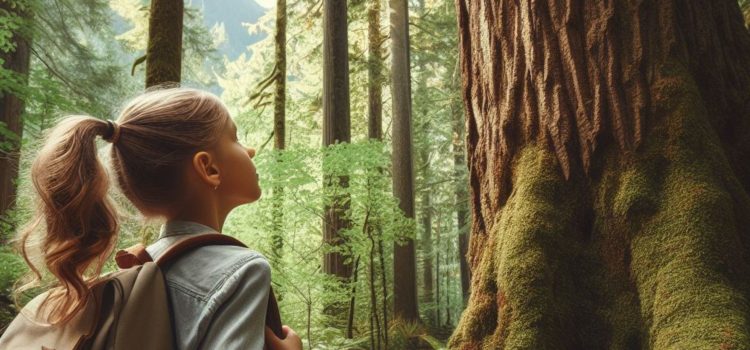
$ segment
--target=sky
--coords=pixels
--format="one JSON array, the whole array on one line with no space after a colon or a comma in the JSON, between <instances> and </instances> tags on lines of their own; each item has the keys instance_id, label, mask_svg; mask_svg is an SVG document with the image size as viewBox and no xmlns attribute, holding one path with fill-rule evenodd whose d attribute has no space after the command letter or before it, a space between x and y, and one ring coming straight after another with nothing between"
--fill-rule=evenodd
<instances>
[{"instance_id":1,"label":"sky","mask_svg":"<svg viewBox=\"0 0 750 350\"><path fill-rule=\"evenodd\" d=\"M224 45L219 48L219 52L227 55L230 60L236 59L241 53L246 52L246 47L264 38L267 34L261 33L250 35L242 23L254 23L271 8L275 8L275 0L191 0L192 6L203 10L204 20L207 28L212 28L214 24L223 22L225 27L228 41L228 45Z\"/></svg>"},{"instance_id":2,"label":"sky","mask_svg":"<svg viewBox=\"0 0 750 350\"><path fill-rule=\"evenodd\" d=\"M256 0L255 2L261 6L267 9L270 9L275 7L276 1L274 0Z\"/></svg>"}]
</instances>

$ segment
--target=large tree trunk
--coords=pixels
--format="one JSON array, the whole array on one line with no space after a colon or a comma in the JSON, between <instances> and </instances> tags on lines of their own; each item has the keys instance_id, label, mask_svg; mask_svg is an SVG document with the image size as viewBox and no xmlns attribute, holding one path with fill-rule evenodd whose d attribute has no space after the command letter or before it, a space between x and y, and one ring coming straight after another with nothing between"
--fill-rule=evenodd
<instances>
[{"instance_id":1,"label":"large tree trunk","mask_svg":"<svg viewBox=\"0 0 750 350\"><path fill-rule=\"evenodd\" d=\"M345 0L324 0L324 18L323 57L324 63L323 78L323 145L327 146L336 143L350 142L350 121L348 55L347 5ZM348 208L348 198L337 198L339 205L325 206L325 219L323 223L324 240L328 245L337 246L345 243L338 232L351 226L351 222L345 219L344 213ZM339 252L325 252L324 257L324 272L337 277L343 281L348 280L352 273L352 263L345 263L346 256ZM326 312L330 315L344 315L345 305L326 305ZM330 175L324 174L326 186L331 185L332 181L338 181L339 186L347 186L347 177L334 178Z\"/></svg>"},{"instance_id":2,"label":"large tree trunk","mask_svg":"<svg viewBox=\"0 0 750 350\"><path fill-rule=\"evenodd\" d=\"M150 9L148 41L146 56L146 87L168 82L174 82L179 83L181 78L181 64L184 4L183 0L152 0Z\"/></svg>"},{"instance_id":3,"label":"large tree trunk","mask_svg":"<svg viewBox=\"0 0 750 350\"><path fill-rule=\"evenodd\" d=\"M465 109L467 120L467 149L470 174L472 223L469 256L472 273L471 297L448 346L463 349L496 348L558 349L657 348L747 349L749 345L750 202L749 149L750 39L735 0L572 1L544 0L534 2L457 0Z\"/></svg>"},{"instance_id":4,"label":"large tree trunk","mask_svg":"<svg viewBox=\"0 0 750 350\"><path fill-rule=\"evenodd\" d=\"M414 218L414 203L411 120L411 102L408 15L407 0L390 0L391 13L390 15L392 50L392 111L393 127L392 131L393 183L394 196L399 200L399 206L407 218ZM415 321L419 320L417 305L415 248L414 239L408 239L404 245L394 243L394 313L396 318L401 318L408 321Z\"/></svg>"},{"instance_id":5,"label":"large tree trunk","mask_svg":"<svg viewBox=\"0 0 750 350\"><path fill-rule=\"evenodd\" d=\"M19 175L20 150L23 131L23 121L21 117L24 111L24 100L12 91L2 91L0 95L0 123L14 136L10 137L0 134L0 143L5 145L0 151L0 218L15 205L17 189L15 182ZM20 76L24 84L27 84L30 61L30 38L25 37L20 33L14 33L11 39L16 48L7 53L0 52L0 58L3 62L3 68ZM12 9L8 3L0 3L0 9L14 16L20 16L24 21L29 18L30 14L25 12L19 13L17 7ZM8 237L0 237L1 240Z\"/></svg>"}]
</instances>

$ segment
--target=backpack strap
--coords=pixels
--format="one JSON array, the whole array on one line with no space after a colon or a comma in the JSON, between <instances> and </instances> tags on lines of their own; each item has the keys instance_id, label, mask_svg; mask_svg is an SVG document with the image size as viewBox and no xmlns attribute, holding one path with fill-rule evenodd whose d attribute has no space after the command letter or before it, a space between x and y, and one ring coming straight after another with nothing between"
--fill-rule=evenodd
<instances>
[{"instance_id":1,"label":"backpack strap","mask_svg":"<svg viewBox=\"0 0 750 350\"><path fill-rule=\"evenodd\" d=\"M224 234L214 233L208 233L181 239L171 246L162 254L156 259L155 264L160 267L173 260L183 253L198 247L210 245L234 245L248 248L245 244L233 237ZM143 244L139 243L135 245L117 252L115 258L118 266L122 269L124 269L154 261ZM272 288L269 289L268 304L265 323L274 333L279 338L283 339L282 330L282 325L278 305Z\"/></svg>"},{"instance_id":2,"label":"backpack strap","mask_svg":"<svg viewBox=\"0 0 750 350\"><path fill-rule=\"evenodd\" d=\"M179 241L171 246L162 254L156 259L155 263L160 267L165 265L183 253L198 247L209 245L233 245L248 248L245 244L233 237L223 234L209 233L187 238Z\"/></svg>"},{"instance_id":3,"label":"backpack strap","mask_svg":"<svg viewBox=\"0 0 750 350\"><path fill-rule=\"evenodd\" d=\"M248 248L245 244L233 237L224 234L212 233L207 233L182 239L171 245L155 262L146 250L144 245L140 243L117 252L115 258L118 266L122 269L128 268L148 262L154 262L161 267L185 252L201 246L212 245L233 245Z\"/></svg>"}]
</instances>

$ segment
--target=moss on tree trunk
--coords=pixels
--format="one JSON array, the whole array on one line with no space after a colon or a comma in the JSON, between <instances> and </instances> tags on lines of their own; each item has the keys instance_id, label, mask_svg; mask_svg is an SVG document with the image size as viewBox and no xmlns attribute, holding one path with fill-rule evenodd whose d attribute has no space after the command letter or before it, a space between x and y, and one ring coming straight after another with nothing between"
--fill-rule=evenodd
<instances>
[{"instance_id":1,"label":"moss on tree trunk","mask_svg":"<svg viewBox=\"0 0 750 350\"><path fill-rule=\"evenodd\" d=\"M468 132L467 142L472 190L472 227L469 257L472 273L469 303L448 346L457 349L673 349L750 349L750 199L748 195L748 96L750 38L734 1L661 1L565 2L552 0L514 6L511 1L458 3L462 42L462 60ZM501 18L510 27L501 29L492 27L492 18ZM531 46L542 51L528 53ZM502 31L520 36L502 36Z\"/></svg>"}]
</instances>

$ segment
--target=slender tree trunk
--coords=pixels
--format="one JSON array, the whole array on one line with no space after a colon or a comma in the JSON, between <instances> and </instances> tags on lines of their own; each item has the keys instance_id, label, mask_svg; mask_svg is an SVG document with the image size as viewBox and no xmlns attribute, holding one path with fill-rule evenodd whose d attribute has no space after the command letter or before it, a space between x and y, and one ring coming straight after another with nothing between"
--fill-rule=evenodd
<instances>
[{"instance_id":1,"label":"slender tree trunk","mask_svg":"<svg viewBox=\"0 0 750 350\"><path fill-rule=\"evenodd\" d=\"M470 300L448 345L452 349L513 348L540 349L665 348L747 349L750 342L750 280L750 196L750 104L750 38L735 0L574 1L547 0L530 2L457 0L470 177L472 222L469 252L472 280Z\"/></svg>"},{"instance_id":2,"label":"slender tree trunk","mask_svg":"<svg viewBox=\"0 0 750 350\"><path fill-rule=\"evenodd\" d=\"M440 282L441 278L440 274L441 266L440 260L442 255L441 252L441 225L440 210L438 210L438 215L436 221L436 241L435 243L437 248L436 251L435 260L436 264L435 269L435 308L436 316L435 325L438 326L440 325L441 315L441 293Z\"/></svg>"},{"instance_id":3,"label":"slender tree trunk","mask_svg":"<svg viewBox=\"0 0 750 350\"><path fill-rule=\"evenodd\" d=\"M347 318L346 339L353 339L354 317L355 310L356 292L356 285L359 272L359 266L360 258L361 257L357 256L354 266L353 279L351 294Z\"/></svg>"},{"instance_id":4,"label":"slender tree trunk","mask_svg":"<svg viewBox=\"0 0 750 350\"><path fill-rule=\"evenodd\" d=\"M286 134L285 126L286 96L286 29L287 23L286 4L286 0L277 0L276 9L276 29L275 42L276 68L274 99L274 149L279 152L277 154L280 162L281 151L285 149L286 142L285 138ZM273 197L273 231L271 235L272 241L272 264L277 267L281 267L283 244L283 210L284 196L282 187L276 187L272 189ZM281 300L281 294L277 293L277 297Z\"/></svg>"},{"instance_id":5,"label":"slender tree trunk","mask_svg":"<svg viewBox=\"0 0 750 350\"><path fill-rule=\"evenodd\" d=\"M377 296L376 285L375 252L376 246L372 228L367 230L367 231L370 242L369 258L370 262L369 264L370 304L370 335L371 349L375 348L380 349L381 330L378 313Z\"/></svg>"},{"instance_id":6,"label":"slender tree trunk","mask_svg":"<svg viewBox=\"0 0 750 350\"><path fill-rule=\"evenodd\" d=\"M384 39L380 29L380 0L371 0L367 13L368 54L367 61L368 67L367 71L369 80L368 91L368 127L367 133L369 138L382 141L383 137L383 83L384 79L383 72L383 58L382 47ZM378 349L380 349L380 335L382 334L384 348L388 349L388 281L386 277L382 230L374 225L370 226L378 232L378 258L380 262L380 273L382 290L382 301L383 327L381 333L377 310L374 310L378 336Z\"/></svg>"},{"instance_id":7,"label":"slender tree trunk","mask_svg":"<svg viewBox=\"0 0 750 350\"><path fill-rule=\"evenodd\" d=\"M274 148L278 150L284 150L286 143L285 137L286 87L287 70L286 57L287 59L286 50L287 9L286 0L276 0L276 17L275 50L276 72L275 81L274 104Z\"/></svg>"},{"instance_id":8,"label":"slender tree trunk","mask_svg":"<svg viewBox=\"0 0 750 350\"><path fill-rule=\"evenodd\" d=\"M419 194L420 198L422 235L420 242L421 251L423 286L421 305L427 316L429 325L437 325L436 320L437 305L434 293L433 274L434 244L432 240L432 214L433 210L431 196L432 189L425 186L430 183L432 174L430 170L430 149L433 142L430 134L431 128L429 104L422 102L412 117L418 127L418 140L417 145L419 157L419 163L418 172L421 172L421 182L416 186L422 188ZM426 80L429 74L426 70L425 59L417 56L416 82L415 95L418 99L428 93ZM420 25L425 22L424 1L420 0L416 9L416 17Z\"/></svg>"},{"instance_id":9,"label":"slender tree trunk","mask_svg":"<svg viewBox=\"0 0 750 350\"><path fill-rule=\"evenodd\" d=\"M384 250L384 246L381 238L378 243L378 253L382 284L381 301L383 320L383 349L389 349L388 328L388 304L387 283L386 268Z\"/></svg>"},{"instance_id":10,"label":"slender tree trunk","mask_svg":"<svg viewBox=\"0 0 750 350\"><path fill-rule=\"evenodd\" d=\"M383 77L382 68L383 62L381 48L383 40L380 27L380 0L371 0L367 15L368 21L368 78L369 82L368 87L368 138L373 139L382 140L382 91Z\"/></svg>"},{"instance_id":11,"label":"slender tree trunk","mask_svg":"<svg viewBox=\"0 0 750 350\"><path fill-rule=\"evenodd\" d=\"M393 122L392 136L393 152L393 181L394 195L399 201L399 207L408 218L414 218L414 203L411 118L411 101L409 51L408 8L406 0L390 0L390 12L392 51L392 101L393 110L392 114ZM419 321L417 304L415 248L413 239L408 239L404 245L394 244L394 307L395 317L410 321Z\"/></svg>"},{"instance_id":12,"label":"slender tree trunk","mask_svg":"<svg viewBox=\"0 0 750 350\"><path fill-rule=\"evenodd\" d=\"M421 191L422 219L422 224L423 228L421 240L423 259L423 299L424 303L423 308L426 307L429 311L427 313L432 321L434 321L436 307L434 295L433 278L433 257L432 224L432 206L430 193L431 189L426 188ZM423 182L428 183L430 174L429 169L429 155L426 144L421 146L420 155L423 171Z\"/></svg>"},{"instance_id":13,"label":"slender tree trunk","mask_svg":"<svg viewBox=\"0 0 750 350\"><path fill-rule=\"evenodd\" d=\"M23 134L23 121L22 116L24 112L25 102L22 96L11 91L0 92L0 123L5 125L0 126L7 129L13 137L0 134L0 143L8 146L0 149L0 219L15 205L17 194L16 181L19 175L19 169L21 142ZM30 44L31 38L19 32L14 32L11 41L15 45L15 49L6 53L0 52L0 58L3 62L3 68L20 76L23 84L28 84L28 80L30 61ZM19 12L17 7L11 8L8 3L0 3L0 9L13 16L18 16L25 22L30 21L31 14L27 12ZM0 237L0 241L4 242L7 237L3 233Z\"/></svg>"},{"instance_id":14,"label":"slender tree trunk","mask_svg":"<svg viewBox=\"0 0 750 350\"><path fill-rule=\"evenodd\" d=\"M370 0L367 14L368 22L368 138L382 141L382 102L383 68L382 48L383 38L380 26L380 20L381 0ZM371 323L373 322L378 342L371 344L371 347L381 348L381 334L385 348L388 348L388 325L387 282L383 251L383 243L382 230L376 224L368 225L368 235L372 244L370 249L371 275ZM378 247L377 254L380 260L381 283L383 288L382 307L383 326L382 330L377 308L377 294L375 290L375 245L374 232L378 233L377 243Z\"/></svg>"},{"instance_id":15,"label":"slender tree trunk","mask_svg":"<svg viewBox=\"0 0 750 350\"><path fill-rule=\"evenodd\" d=\"M453 254L448 254L446 251L445 257L446 265L448 265L444 272L444 277L446 284L445 292L446 300L445 304L446 316L446 320L445 325L449 327L452 323L451 316L451 303L450 299L451 293L451 283L452 279L450 277L450 272L453 258ZM447 251L451 251L453 249L447 249Z\"/></svg>"},{"instance_id":16,"label":"slender tree trunk","mask_svg":"<svg viewBox=\"0 0 750 350\"><path fill-rule=\"evenodd\" d=\"M345 0L324 0L324 31L323 44L324 66L323 75L324 79L323 90L323 145L327 146L336 143L350 142L349 78L348 67L347 5ZM325 207L326 216L323 225L324 241L333 246L339 246L345 243L339 234L340 230L350 227L351 223L343 217L348 207L348 198L337 197L338 204ZM346 256L339 252L326 252L324 256L324 272L337 277L344 281L351 277L352 263L344 263ZM333 178L329 175L325 175L326 186L330 186L333 181L338 181L339 186L346 187L348 182L346 177ZM326 312L330 315L340 315L344 309L338 305L327 305Z\"/></svg>"},{"instance_id":17,"label":"slender tree trunk","mask_svg":"<svg viewBox=\"0 0 750 350\"><path fill-rule=\"evenodd\" d=\"M168 82L181 82L181 67L183 24L184 4L183 0L152 0L150 9L148 43L146 59L146 87Z\"/></svg>"},{"instance_id":18,"label":"slender tree trunk","mask_svg":"<svg viewBox=\"0 0 750 350\"><path fill-rule=\"evenodd\" d=\"M467 261L468 243L468 227L467 223L468 211L468 182L465 175L466 171L466 165L465 158L466 154L464 144L465 140L464 113L459 99L457 102L451 104L451 110L453 117L453 134L452 144L454 159L454 177L456 182L455 193L455 207L457 219L458 239L460 272L463 303L465 304L469 296L470 280L470 273Z\"/></svg>"}]
</instances>

